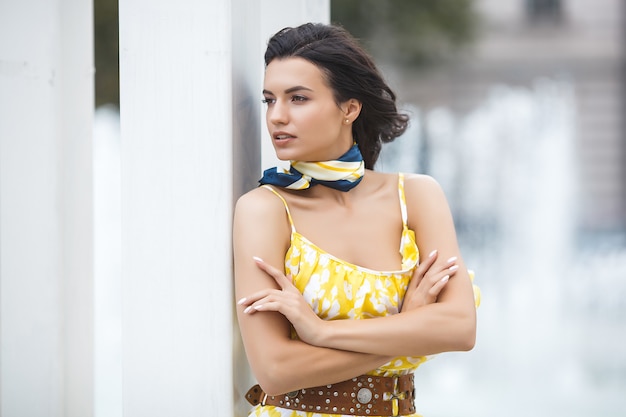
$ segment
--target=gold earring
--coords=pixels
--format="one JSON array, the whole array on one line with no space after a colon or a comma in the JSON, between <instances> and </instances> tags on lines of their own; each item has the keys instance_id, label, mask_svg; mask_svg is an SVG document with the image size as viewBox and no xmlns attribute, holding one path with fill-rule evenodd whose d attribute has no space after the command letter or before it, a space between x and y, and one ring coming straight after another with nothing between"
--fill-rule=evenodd
<instances>
[{"instance_id":1,"label":"gold earring","mask_svg":"<svg viewBox=\"0 0 626 417\"><path fill-rule=\"evenodd\" d=\"M345 123L347 124L351 121L349 119L345 119Z\"/></svg>"}]
</instances>

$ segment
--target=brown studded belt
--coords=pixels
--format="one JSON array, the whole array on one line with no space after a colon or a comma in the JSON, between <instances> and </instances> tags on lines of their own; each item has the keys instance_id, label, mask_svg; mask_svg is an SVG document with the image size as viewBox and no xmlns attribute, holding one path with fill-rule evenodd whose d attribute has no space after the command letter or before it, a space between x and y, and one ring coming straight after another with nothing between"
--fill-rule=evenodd
<instances>
[{"instance_id":1,"label":"brown studded belt","mask_svg":"<svg viewBox=\"0 0 626 417\"><path fill-rule=\"evenodd\" d=\"M339 383L316 387L302 389L285 394L274 396L269 396L263 392L259 385L254 386L246 393L246 399L253 405L270 405L289 409L321 413L367 416L402 416L414 413L414 386L413 373L395 377L387 377L367 375L363 375Z\"/></svg>"}]
</instances>

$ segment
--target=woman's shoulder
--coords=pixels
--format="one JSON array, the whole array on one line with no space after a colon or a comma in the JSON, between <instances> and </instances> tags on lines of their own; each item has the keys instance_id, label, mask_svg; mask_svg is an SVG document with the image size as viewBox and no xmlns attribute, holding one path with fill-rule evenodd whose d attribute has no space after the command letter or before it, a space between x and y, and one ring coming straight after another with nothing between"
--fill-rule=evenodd
<instances>
[{"instance_id":1,"label":"woman's shoulder","mask_svg":"<svg viewBox=\"0 0 626 417\"><path fill-rule=\"evenodd\" d=\"M408 173L404 173L405 183L406 187L417 191L428 192L439 192L441 188L440 184L431 176L423 174Z\"/></svg>"},{"instance_id":2,"label":"woman's shoulder","mask_svg":"<svg viewBox=\"0 0 626 417\"><path fill-rule=\"evenodd\" d=\"M235 216L238 217L244 216L259 219L269 220L272 218L283 218L285 209L283 201L279 198L279 194L277 190L278 195L274 193L267 187L258 187L247 192L238 198L235 207Z\"/></svg>"},{"instance_id":3,"label":"woman's shoulder","mask_svg":"<svg viewBox=\"0 0 626 417\"><path fill-rule=\"evenodd\" d=\"M236 204L236 208L255 208L259 210L270 209L283 205L279 197L280 193L274 188L264 186L253 189L245 193L238 198Z\"/></svg>"},{"instance_id":4,"label":"woman's shoulder","mask_svg":"<svg viewBox=\"0 0 626 417\"><path fill-rule=\"evenodd\" d=\"M443 189L437 180L431 176L422 174L405 174L405 192L407 203L409 210L412 208L421 212L430 211L435 212L443 210L448 210L448 203Z\"/></svg>"},{"instance_id":5,"label":"woman's shoulder","mask_svg":"<svg viewBox=\"0 0 626 417\"><path fill-rule=\"evenodd\" d=\"M233 233L235 237L246 235L247 241L266 242L274 242L285 245L288 243L290 232L289 222L287 220L285 207L281 199L270 190L264 187L260 187L252 190L239 197L235 206L233 223L234 227Z\"/></svg>"},{"instance_id":6,"label":"woman's shoulder","mask_svg":"<svg viewBox=\"0 0 626 417\"><path fill-rule=\"evenodd\" d=\"M236 204L233 218L232 233L233 251L236 265L242 266L241 259L249 259L253 256L258 256L278 267L285 256L290 245L292 231L286 210L281 200L268 189L263 186L252 190L239 197Z\"/></svg>"}]
</instances>

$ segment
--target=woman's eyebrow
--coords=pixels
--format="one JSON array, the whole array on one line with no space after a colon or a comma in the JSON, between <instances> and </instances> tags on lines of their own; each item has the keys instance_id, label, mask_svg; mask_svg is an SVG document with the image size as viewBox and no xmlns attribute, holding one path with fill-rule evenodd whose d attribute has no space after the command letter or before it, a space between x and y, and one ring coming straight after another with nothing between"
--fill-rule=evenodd
<instances>
[{"instance_id":1,"label":"woman's eyebrow","mask_svg":"<svg viewBox=\"0 0 626 417\"><path fill-rule=\"evenodd\" d=\"M307 87L303 86L295 86L289 88L284 91L285 94L289 94L297 91L304 90L309 91L313 91L313 90ZM274 95L271 91L267 90L264 89L262 92L263 94Z\"/></svg>"},{"instance_id":2,"label":"woman's eyebrow","mask_svg":"<svg viewBox=\"0 0 626 417\"><path fill-rule=\"evenodd\" d=\"M313 90L307 87L303 86L295 86L285 90L286 95L287 94L292 93L296 91L304 90L309 91L313 91Z\"/></svg>"}]
</instances>

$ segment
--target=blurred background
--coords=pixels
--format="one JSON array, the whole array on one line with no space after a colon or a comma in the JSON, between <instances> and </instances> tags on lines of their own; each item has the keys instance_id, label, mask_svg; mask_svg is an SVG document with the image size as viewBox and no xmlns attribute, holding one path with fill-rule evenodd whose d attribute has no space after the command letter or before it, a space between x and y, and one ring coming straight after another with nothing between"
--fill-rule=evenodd
<instances>
[{"instance_id":1,"label":"blurred background","mask_svg":"<svg viewBox=\"0 0 626 417\"><path fill-rule=\"evenodd\" d=\"M601 416L626 416L626 239L626 124L624 120L626 93L626 59L625 6L620 0L388 0L331 0L331 18L358 37L374 57L397 94L402 108L411 114L411 127L404 136L385 148L377 169L425 173L436 177L446 192L456 220L461 250L483 292L477 345L473 352L442 354L417 371L417 410L426 416ZM119 351L119 289L107 278L120 267L104 255L119 242L119 228L112 219L119 218L119 80L116 0L95 0L96 125L94 138L96 253L96 385L121 384L121 369L117 363ZM100 416L115 415L120 410L106 410L107 404L121 404L114 394L100 390L95 397Z\"/></svg>"}]
</instances>

